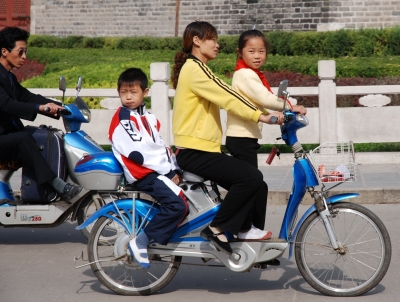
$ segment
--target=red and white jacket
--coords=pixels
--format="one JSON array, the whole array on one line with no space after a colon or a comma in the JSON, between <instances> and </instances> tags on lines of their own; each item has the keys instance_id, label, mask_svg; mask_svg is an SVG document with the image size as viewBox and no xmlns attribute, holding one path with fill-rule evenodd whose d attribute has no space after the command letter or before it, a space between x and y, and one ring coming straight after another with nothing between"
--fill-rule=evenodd
<instances>
[{"instance_id":1,"label":"red and white jacket","mask_svg":"<svg viewBox=\"0 0 400 302\"><path fill-rule=\"evenodd\" d=\"M160 124L156 117L147 111L143 105L135 109L131 110L121 106L114 115L111 121L109 131L109 139L112 144L112 149L114 154L123 167L125 176L128 182L131 183L141 179L150 173L157 172L158 174L165 175L172 171L179 169L172 151L165 143L159 134Z\"/></svg>"}]
</instances>

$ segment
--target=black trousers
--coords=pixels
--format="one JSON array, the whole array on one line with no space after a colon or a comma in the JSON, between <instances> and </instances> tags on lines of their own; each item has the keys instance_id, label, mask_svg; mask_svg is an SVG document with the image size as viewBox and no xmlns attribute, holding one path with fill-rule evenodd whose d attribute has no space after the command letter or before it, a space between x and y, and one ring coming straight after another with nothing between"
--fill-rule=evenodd
<instances>
[{"instance_id":1,"label":"black trousers","mask_svg":"<svg viewBox=\"0 0 400 302\"><path fill-rule=\"evenodd\" d=\"M263 184L263 176L261 172L247 163L228 155L221 153L213 153L190 149L179 149L177 156L177 160L178 164L183 170L197 174L208 180L212 180L228 191L227 195L222 203L220 208L212 222L211 225L233 234L250 229L252 224L258 228L263 229L265 222L265 212L259 212L258 209L264 204L265 209L268 191L267 193Z\"/></svg>"},{"instance_id":2,"label":"black trousers","mask_svg":"<svg viewBox=\"0 0 400 302\"><path fill-rule=\"evenodd\" d=\"M228 150L232 156L248 163L254 167L258 169L258 162L257 151L260 147L258 139L254 138L240 137L233 137L227 136L225 145ZM256 200L254 207L254 213L266 213L267 207L267 197L259 195L260 200ZM263 181L264 190L268 193L268 185ZM264 225L261 227L254 225L258 228L264 230ZM265 220L265 214L264 216L264 222Z\"/></svg>"},{"instance_id":3,"label":"black trousers","mask_svg":"<svg viewBox=\"0 0 400 302\"><path fill-rule=\"evenodd\" d=\"M32 135L29 133L23 131L1 135L0 136L0 160L17 160L22 167L28 167L30 170L35 172L37 183L43 184L54 179L57 175L52 170L40 152Z\"/></svg>"},{"instance_id":4,"label":"black trousers","mask_svg":"<svg viewBox=\"0 0 400 302\"><path fill-rule=\"evenodd\" d=\"M256 168L258 168L258 164L257 151L260 147L258 143L258 138L237 137L233 137L227 136L225 145L231 155L250 164Z\"/></svg>"}]
</instances>

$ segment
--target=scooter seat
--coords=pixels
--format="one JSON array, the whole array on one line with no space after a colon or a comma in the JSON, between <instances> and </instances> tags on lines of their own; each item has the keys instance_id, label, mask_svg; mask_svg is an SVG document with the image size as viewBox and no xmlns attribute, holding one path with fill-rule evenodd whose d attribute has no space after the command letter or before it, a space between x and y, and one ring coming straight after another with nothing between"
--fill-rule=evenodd
<instances>
[{"instance_id":1,"label":"scooter seat","mask_svg":"<svg viewBox=\"0 0 400 302\"><path fill-rule=\"evenodd\" d=\"M199 183L204 182L205 179L202 177L193 173L185 171L183 171L183 179L184 179L191 182Z\"/></svg>"},{"instance_id":2,"label":"scooter seat","mask_svg":"<svg viewBox=\"0 0 400 302\"><path fill-rule=\"evenodd\" d=\"M18 170L21 166L17 161L13 160L9 161L5 160L0 160L0 170L14 170L14 171Z\"/></svg>"}]
</instances>

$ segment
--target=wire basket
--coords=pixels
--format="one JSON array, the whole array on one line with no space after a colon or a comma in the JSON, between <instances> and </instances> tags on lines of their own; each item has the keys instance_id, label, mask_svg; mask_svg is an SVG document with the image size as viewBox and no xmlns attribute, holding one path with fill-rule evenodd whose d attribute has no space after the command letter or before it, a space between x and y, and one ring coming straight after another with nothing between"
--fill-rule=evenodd
<instances>
[{"instance_id":1,"label":"wire basket","mask_svg":"<svg viewBox=\"0 0 400 302\"><path fill-rule=\"evenodd\" d=\"M347 182L351 182L356 180L356 169L354 149L352 141L347 142L327 142L321 145L310 152L310 159L315 168L319 178L322 183Z\"/></svg>"}]
</instances>

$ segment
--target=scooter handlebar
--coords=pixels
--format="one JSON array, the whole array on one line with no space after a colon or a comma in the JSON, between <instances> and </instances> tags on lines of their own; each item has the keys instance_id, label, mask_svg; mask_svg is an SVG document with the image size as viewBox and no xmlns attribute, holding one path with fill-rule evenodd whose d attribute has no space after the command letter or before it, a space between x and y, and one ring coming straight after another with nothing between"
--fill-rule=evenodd
<instances>
[{"instance_id":1,"label":"scooter handlebar","mask_svg":"<svg viewBox=\"0 0 400 302\"><path fill-rule=\"evenodd\" d=\"M57 114L62 116L63 115L69 115L73 114L68 110L66 109L58 109ZM50 112L50 108L49 107L45 107L44 109L44 113L45 111L46 113Z\"/></svg>"}]
</instances>

